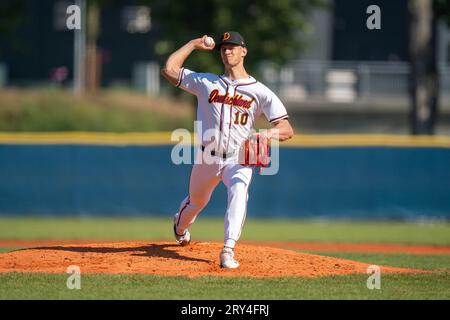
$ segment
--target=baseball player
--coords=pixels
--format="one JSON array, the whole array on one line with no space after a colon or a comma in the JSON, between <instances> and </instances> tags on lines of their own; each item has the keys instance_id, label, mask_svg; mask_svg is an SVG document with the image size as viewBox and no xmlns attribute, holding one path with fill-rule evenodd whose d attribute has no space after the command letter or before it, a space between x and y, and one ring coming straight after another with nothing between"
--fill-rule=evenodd
<instances>
[{"instance_id":1,"label":"baseball player","mask_svg":"<svg viewBox=\"0 0 450 320\"><path fill-rule=\"evenodd\" d=\"M246 215L249 187L252 179L253 167L242 165L239 160L239 151L242 145L252 134L253 126L257 117L263 114L273 126L264 133L265 138L283 141L293 137L293 131L285 107L279 99L271 90L248 74L244 66L244 61L248 51L243 37L237 32L228 31L223 33L217 43L207 36L191 40L169 56L161 73L172 84L196 96L198 101L197 120L201 127L199 134L201 150L197 154L203 161L195 161L191 171L188 196L180 203L179 211L175 214L173 229L177 243L184 245L190 244L191 236L188 229L201 211L207 204L215 188L221 180L227 188L228 202L224 222L224 246L220 253L220 265L224 268L238 268L239 264L234 258L234 248L240 236ZM224 66L224 74L198 73L183 67L183 63L194 50L213 50L218 49ZM205 157L212 158L216 161L206 161ZM205 134L212 131L214 134Z\"/></svg>"}]
</instances>

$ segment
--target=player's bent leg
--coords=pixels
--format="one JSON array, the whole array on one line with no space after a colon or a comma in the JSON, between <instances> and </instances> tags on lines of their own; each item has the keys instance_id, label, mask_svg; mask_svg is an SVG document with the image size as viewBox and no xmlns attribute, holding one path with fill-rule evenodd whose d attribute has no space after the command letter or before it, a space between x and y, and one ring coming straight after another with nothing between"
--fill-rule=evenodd
<instances>
[{"instance_id":1,"label":"player's bent leg","mask_svg":"<svg viewBox=\"0 0 450 320\"><path fill-rule=\"evenodd\" d=\"M183 201L179 211L175 214L174 219L174 231L175 235L182 235L188 232L188 228L195 222L196 218L201 211L207 204L209 201L210 197L203 197L201 198L193 196L189 196Z\"/></svg>"},{"instance_id":2,"label":"player's bent leg","mask_svg":"<svg viewBox=\"0 0 450 320\"><path fill-rule=\"evenodd\" d=\"M183 200L177 213L174 218L174 230L176 240L178 235L185 235L186 232L189 233L188 229L194 222L196 218L201 211L207 204L209 201L213 191L219 182L220 180L218 173L219 168L217 165L195 164L192 169L190 178L189 191L189 196ZM190 240L190 233L189 235L189 242Z\"/></svg>"},{"instance_id":3,"label":"player's bent leg","mask_svg":"<svg viewBox=\"0 0 450 320\"><path fill-rule=\"evenodd\" d=\"M182 246L186 246L190 244L191 240L191 236L188 230L186 229L183 233L179 233L177 230L177 223L179 220L179 213L184 209L180 209L174 216L173 221L173 230L176 242ZM183 200L181 207L183 208L186 207L189 202L189 197L188 197Z\"/></svg>"}]
</instances>

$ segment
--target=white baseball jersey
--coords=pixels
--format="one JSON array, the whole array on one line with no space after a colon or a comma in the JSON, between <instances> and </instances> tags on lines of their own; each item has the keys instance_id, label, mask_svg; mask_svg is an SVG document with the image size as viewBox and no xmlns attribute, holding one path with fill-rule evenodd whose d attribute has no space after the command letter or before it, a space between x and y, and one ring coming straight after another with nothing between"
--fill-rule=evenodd
<instances>
[{"instance_id":1,"label":"white baseball jersey","mask_svg":"<svg viewBox=\"0 0 450 320\"><path fill-rule=\"evenodd\" d=\"M219 76L211 73L199 73L183 68L180 72L177 86L197 96L198 103L197 118L202 127L197 129L201 144L205 147L211 143L214 136L215 147L208 150L218 150L219 154L226 153L226 159L217 156L218 161L212 164L207 164L203 161L197 161L193 166L190 177L188 196L181 203L175 221L175 230L177 234L181 235L192 225L199 214L209 201L212 193L221 180L226 187L228 204L225 214L224 233L224 245L233 249L240 236L247 212L248 191L252 178L253 169L232 161L243 142L250 136L255 120L259 115L264 114L271 123L288 117L285 107L272 91L252 77L246 79L232 80L223 75ZM205 134L209 130L214 131L214 135L208 138ZM206 153L202 152L198 154L201 159Z\"/></svg>"},{"instance_id":2,"label":"white baseball jersey","mask_svg":"<svg viewBox=\"0 0 450 320\"><path fill-rule=\"evenodd\" d=\"M250 135L256 118L262 114L272 123L288 117L285 107L278 97L267 87L252 77L246 79L232 80L224 75L217 75L209 73L197 73L182 67L177 86L197 96L198 103L197 120L201 122L201 129L197 128L202 144L207 144L211 141L203 141L205 130L215 129L218 134L215 138L216 142L216 150L222 150L226 153L234 153Z\"/></svg>"}]
</instances>

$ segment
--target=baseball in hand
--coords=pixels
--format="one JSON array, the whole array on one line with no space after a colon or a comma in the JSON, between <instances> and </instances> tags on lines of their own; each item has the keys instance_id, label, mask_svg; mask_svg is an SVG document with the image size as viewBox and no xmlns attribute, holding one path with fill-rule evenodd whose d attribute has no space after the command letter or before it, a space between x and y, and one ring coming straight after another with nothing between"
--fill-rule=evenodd
<instances>
[{"instance_id":1,"label":"baseball in hand","mask_svg":"<svg viewBox=\"0 0 450 320\"><path fill-rule=\"evenodd\" d=\"M204 43L206 47L214 47L215 43L212 37L207 37L206 39L205 37Z\"/></svg>"}]
</instances>

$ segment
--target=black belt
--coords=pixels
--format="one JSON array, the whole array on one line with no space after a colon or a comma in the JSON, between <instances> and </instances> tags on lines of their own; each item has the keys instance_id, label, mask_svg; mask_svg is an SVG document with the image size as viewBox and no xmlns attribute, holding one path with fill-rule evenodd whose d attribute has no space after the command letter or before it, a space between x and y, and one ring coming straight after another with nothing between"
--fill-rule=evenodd
<instances>
[{"instance_id":1,"label":"black belt","mask_svg":"<svg viewBox=\"0 0 450 320\"><path fill-rule=\"evenodd\" d=\"M222 157L224 159L231 157L234 153L230 153L228 154L224 152L222 153L220 153L214 150L211 150L211 155L213 156L217 156L215 155ZM205 150L205 146L202 145L201 148L202 152L203 151Z\"/></svg>"}]
</instances>

